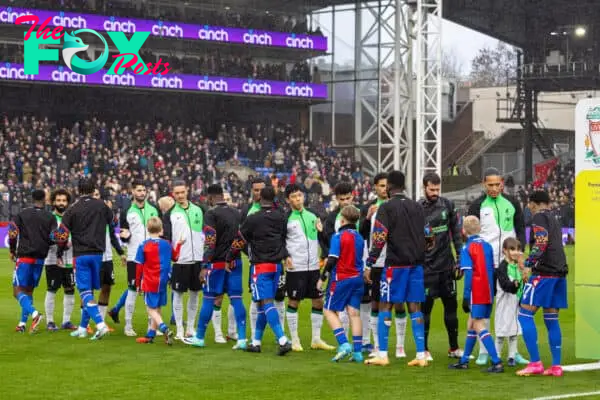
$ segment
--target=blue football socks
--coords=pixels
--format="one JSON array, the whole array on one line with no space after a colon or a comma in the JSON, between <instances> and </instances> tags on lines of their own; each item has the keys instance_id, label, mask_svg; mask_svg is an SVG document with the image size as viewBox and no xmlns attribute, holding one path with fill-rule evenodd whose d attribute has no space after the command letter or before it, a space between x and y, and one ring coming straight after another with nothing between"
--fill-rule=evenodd
<instances>
[{"instance_id":1,"label":"blue football socks","mask_svg":"<svg viewBox=\"0 0 600 400\"><path fill-rule=\"evenodd\" d=\"M518 320L521 326L523 339L527 348L530 358L530 362L539 362L540 358L538 346L538 342L537 331L534 319L535 312L522 308L520 308L518 315Z\"/></svg>"},{"instance_id":2,"label":"blue football socks","mask_svg":"<svg viewBox=\"0 0 600 400\"><path fill-rule=\"evenodd\" d=\"M234 310L235 317L237 328L238 340L246 340L246 310L243 303L241 296L230 296L230 302Z\"/></svg>"},{"instance_id":3,"label":"blue football socks","mask_svg":"<svg viewBox=\"0 0 600 400\"><path fill-rule=\"evenodd\" d=\"M477 341L477 334L475 330L468 330L465 345L463 356L461 357L460 362L461 364L465 364L469 362L470 356L473 351L474 348Z\"/></svg>"},{"instance_id":4,"label":"blue football socks","mask_svg":"<svg viewBox=\"0 0 600 400\"><path fill-rule=\"evenodd\" d=\"M558 313L544 313L544 321L548 331L548 339L550 347L552 358L552 365L557 366L561 365L561 355L562 337L561 330L559 322Z\"/></svg>"},{"instance_id":5,"label":"blue football socks","mask_svg":"<svg viewBox=\"0 0 600 400\"><path fill-rule=\"evenodd\" d=\"M337 341L339 346L344 345L342 344L348 343L347 337L343 327L339 327L341 328L335 329L334 328L333 333Z\"/></svg>"},{"instance_id":6,"label":"blue football socks","mask_svg":"<svg viewBox=\"0 0 600 400\"><path fill-rule=\"evenodd\" d=\"M420 312L410 313L412 331L416 347L416 352L419 353L425 352L424 318L422 312L418 311Z\"/></svg>"},{"instance_id":7,"label":"blue football socks","mask_svg":"<svg viewBox=\"0 0 600 400\"><path fill-rule=\"evenodd\" d=\"M381 352L387 352L388 350L389 332L391 324L391 311L380 311L378 317L378 328L379 350Z\"/></svg>"},{"instance_id":8,"label":"blue football socks","mask_svg":"<svg viewBox=\"0 0 600 400\"><path fill-rule=\"evenodd\" d=\"M211 320L213 312L214 307L215 297L211 296L205 295L202 300L202 304L198 319L197 326L197 330L196 337L199 339L204 339L207 327Z\"/></svg>"}]
</instances>

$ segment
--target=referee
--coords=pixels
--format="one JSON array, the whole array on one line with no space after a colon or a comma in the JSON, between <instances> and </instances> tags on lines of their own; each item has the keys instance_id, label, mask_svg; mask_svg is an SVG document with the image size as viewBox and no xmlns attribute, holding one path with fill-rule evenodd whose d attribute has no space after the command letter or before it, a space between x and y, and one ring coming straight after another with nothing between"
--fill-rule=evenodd
<instances>
[{"instance_id":1,"label":"referee","mask_svg":"<svg viewBox=\"0 0 600 400\"><path fill-rule=\"evenodd\" d=\"M90 317L96 324L97 330L91 340L99 340L109 332L94 298L93 291L101 289L100 273L103 255L106 245L106 227L112 223L112 212L103 201L92 197L96 188L94 182L89 178L82 178L78 186L80 197L63 215L62 222L58 229L66 233L71 232L76 286L79 292L83 306L81 323L77 331L72 332L73 337L86 337ZM67 245L67 241L58 241L59 250L57 259L58 265L62 265L62 252ZM64 235L54 235L60 237L69 237Z\"/></svg>"},{"instance_id":2,"label":"referee","mask_svg":"<svg viewBox=\"0 0 600 400\"><path fill-rule=\"evenodd\" d=\"M431 314L436 298L440 298L444 307L444 322L448 335L449 347L448 356L452 358L459 358L463 355L458 345L458 329L456 281L455 267L458 263L452 252L451 242L457 255L463 246L461 235L460 217L455 208L453 202L446 198L440 196L441 188L441 177L435 173L427 173L423 179L424 197L419 200L425 214L426 223L430 226L433 236L433 246L427 250L424 266L424 275L426 299L422 308L425 326L425 346L428 362L433 360L429 351L428 342Z\"/></svg>"}]
</instances>

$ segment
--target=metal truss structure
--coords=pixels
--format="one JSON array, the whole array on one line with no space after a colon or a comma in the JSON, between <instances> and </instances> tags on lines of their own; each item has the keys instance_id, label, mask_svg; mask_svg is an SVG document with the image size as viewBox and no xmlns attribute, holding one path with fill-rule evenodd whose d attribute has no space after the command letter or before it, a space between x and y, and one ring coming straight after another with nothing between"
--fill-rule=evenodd
<instances>
[{"instance_id":1,"label":"metal truss structure","mask_svg":"<svg viewBox=\"0 0 600 400\"><path fill-rule=\"evenodd\" d=\"M441 107L442 91L441 68L441 18L442 0L382 0L362 3L362 11L356 10L355 69L357 75L355 83L355 141L356 157L362 162L365 170L371 174L394 169L402 170L406 175L407 193L417 197L422 177L428 172L441 173ZM366 12L373 17L368 27L363 26ZM417 68L415 86L413 66Z\"/></svg>"}]
</instances>

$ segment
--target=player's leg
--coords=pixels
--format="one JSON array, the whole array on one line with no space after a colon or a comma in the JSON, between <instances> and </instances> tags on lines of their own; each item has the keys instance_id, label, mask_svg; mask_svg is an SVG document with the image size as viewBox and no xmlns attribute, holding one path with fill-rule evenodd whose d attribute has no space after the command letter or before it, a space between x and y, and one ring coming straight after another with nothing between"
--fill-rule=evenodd
<instances>
[{"instance_id":1,"label":"player's leg","mask_svg":"<svg viewBox=\"0 0 600 400\"><path fill-rule=\"evenodd\" d=\"M124 331L126 335L132 337L137 335L133 329L133 315L135 310L135 306L137 297L136 282L136 263L132 261L128 261L126 264L127 272L127 294L125 300L125 324Z\"/></svg>"},{"instance_id":2,"label":"player's leg","mask_svg":"<svg viewBox=\"0 0 600 400\"><path fill-rule=\"evenodd\" d=\"M183 299L185 292L187 292L189 285L189 272L186 270L192 266L189 265L177 264L173 264L172 269L171 281L173 297L173 312L175 317L176 327L176 334L175 339L183 341L184 337L183 314Z\"/></svg>"},{"instance_id":3,"label":"player's leg","mask_svg":"<svg viewBox=\"0 0 600 400\"><path fill-rule=\"evenodd\" d=\"M362 351L368 353L372 352L371 337L370 317L371 307L371 285L365 283L363 289L363 296L361 300L360 309L360 314L362 330L362 343L363 348Z\"/></svg>"},{"instance_id":4,"label":"player's leg","mask_svg":"<svg viewBox=\"0 0 600 400\"><path fill-rule=\"evenodd\" d=\"M89 292L86 297L86 300L83 299L86 309L90 317L95 323L96 327L96 331L90 340L98 340L105 336L109 331L100 312L98 304L95 300L93 294L93 290L100 290L101 288L100 272L102 267L102 255L90 256L89 263L90 263L91 281L90 279L91 285Z\"/></svg>"},{"instance_id":5,"label":"player's leg","mask_svg":"<svg viewBox=\"0 0 600 400\"><path fill-rule=\"evenodd\" d=\"M30 314L33 317L35 326L34 332L37 329L43 317L35 308L33 304L33 300L31 294L33 290L35 278L35 264L33 263L24 262L23 260L17 259L13 277L13 295L21 307L22 311L21 315L21 319L16 329L17 332L25 332L25 325Z\"/></svg>"},{"instance_id":6,"label":"player's leg","mask_svg":"<svg viewBox=\"0 0 600 400\"><path fill-rule=\"evenodd\" d=\"M214 300L214 302L211 320L213 326L214 332L214 337L215 343L220 343L218 344L226 343L226 340L223 334L222 325L222 307L223 295L217 296Z\"/></svg>"},{"instance_id":7,"label":"player's leg","mask_svg":"<svg viewBox=\"0 0 600 400\"><path fill-rule=\"evenodd\" d=\"M404 303L399 303L394 306L395 325L396 331L396 358L406 358L405 347L405 340L407 324L407 315Z\"/></svg>"},{"instance_id":8,"label":"player's leg","mask_svg":"<svg viewBox=\"0 0 600 400\"><path fill-rule=\"evenodd\" d=\"M282 271L278 279L277 286L277 290L275 294L274 300L274 304L278 312L281 327L285 331L286 308L285 301L287 281L286 272Z\"/></svg>"},{"instance_id":9,"label":"player's leg","mask_svg":"<svg viewBox=\"0 0 600 400\"><path fill-rule=\"evenodd\" d=\"M104 261L102 264L100 277L101 287L98 300L98 307L103 319L105 319L108 306L110 299L110 295L112 287L115 282L114 270L114 266L112 261ZM133 336L129 332L125 331L126 336Z\"/></svg>"},{"instance_id":10,"label":"player's leg","mask_svg":"<svg viewBox=\"0 0 600 400\"><path fill-rule=\"evenodd\" d=\"M450 369L468 369L470 356L473 351L478 339L477 333L474 328L474 323L470 314L467 323L467 332L463 354L457 363L451 364L449 366Z\"/></svg>"},{"instance_id":11,"label":"player's leg","mask_svg":"<svg viewBox=\"0 0 600 400\"><path fill-rule=\"evenodd\" d=\"M489 360L489 355L485 346L479 340L479 354L477 359L476 362L477 365L487 365ZM488 331L490 330L490 320L489 318L484 321L485 322L485 326Z\"/></svg>"},{"instance_id":12,"label":"player's leg","mask_svg":"<svg viewBox=\"0 0 600 400\"><path fill-rule=\"evenodd\" d=\"M495 346L496 352L500 358L502 358L502 354L505 342L507 342L509 338L501 336L496 336L495 341ZM509 350L508 365L509 366L515 366L514 357L509 356L511 355Z\"/></svg>"},{"instance_id":13,"label":"player's leg","mask_svg":"<svg viewBox=\"0 0 600 400\"><path fill-rule=\"evenodd\" d=\"M197 334L194 328L196 325L196 315L198 314L199 300L199 294L202 289L202 285L200 281L201 264L198 262L189 266L188 273L190 274L189 279L190 284L189 289L189 296L187 306L187 318L186 337L193 337Z\"/></svg>"},{"instance_id":14,"label":"player's leg","mask_svg":"<svg viewBox=\"0 0 600 400\"><path fill-rule=\"evenodd\" d=\"M425 349L424 318L419 305L425 301L424 271L422 266L418 265L408 268L400 269L402 272L399 287L404 289L404 302L408 302L408 310L410 314L412 331L416 347L416 358L407 364L410 366L418 366L423 367L428 365ZM401 299L400 294L398 300Z\"/></svg>"},{"instance_id":15,"label":"player's leg","mask_svg":"<svg viewBox=\"0 0 600 400\"><path fill-rule=\"evenodd\" d=\"M278 355L284 355L292 349L291 342L285 335L280 322L278 311L273 303L273 299L277 290L279 281L279 277L282 272L282 266L277 263L275 272L269 272L259 273L257 277L257 291L258 296L257 300L261 301L263 311L268 324L273 331L279 344L279 348Z\"/></svg>"},{"instance_id":16,"label":"player's leg","mask_svg":"<svg viewBox=\"0 0 600 400\"><path fill-rule=\"evenodd\" d=\"M44 304L47 327L47 331L57 331L58 329L55 323L54 319L55 303L56 293L61 286L62 280L61 268L55 265L46 265L45 267L47 288Z\"/></svg>"},{"instance_id":17,"label":"player's leg","mask_svg":"<svg viewBox=\"0 0 600 400\"><path fill-rule=\"evenodd\" d=\"M561 365L561 361L562 335L559 320L559 309L563 309L567 308L567 283L565 278L547 278L550 293L552 293L547 304L544 304L544 321L548 334L548 340L552 357L552 366L544 372L544 375L551 376L563 376L563 371Z\"/></svg>"},{"instance_id":18,"label":"player's leg","mask_svg":"<svg viewBox=\"0 0 600 400\"><path fill-rule=\"evenodd\" d=\"M63 274L63 291L64 295L63 300L63 313L61 329L72 330L77 328L72 324L71 319L74 307L75 301L75 280L74 275L73 268L65 268Z\"/></svg>"},{"instance_id":19,"label":"player's leg","mask_svg":"<svg viewBox=\"0 0 600 400\"><path fill-rule=\"evenodd\" d=\"M435 298L431 296L431 290L429 286L426 290L427 296L426 294L426 299L421 308L424 318L424 330L425 348L427 353L430 353L429 343L428 341L429 337L430 325L431 314L435 303Z\"/></svg>"},{"instance_id":20,"label":"player's leg","mask_svg":"<svg viewBox=\"0 0 600 400\"><path fill-rule=\"evenodd\" d=\"M129 291L128 287L127 289L124 290L116 304L108 311L108 315L110 316L114 323L120 323L119 313L120 311L125 305Z\"/></svg>"},{"instance_id":21,"label":"player's leg","mask_svg":"<svg viewBox=\"0 0 600 400\"><path fill-rule=\"evenodd\" d=\"M303 348L301 344L298 332L298 309L300 301L304 299L306 293L307 275L305 271L300 271L296 272L288 272L286 276L286 291L288 299L286 313L286 317L289 331L291 336L292 344L292 350L298 352L302 352Z\"/></svg>"},{"instance_id":22,"label":"player's leg","mask_svg":"<svg viewBox=\"0 0 600 400\"><path fill-rule=\"evenodd\" d=\"M530 363L524 369L517 371L517 375L524 376L544 374L544 368L540 358L538 343L538 336L534 318L538 308L551 303L548 297L552 295L547 286L547 280L536 276L532 276L527 284L525 284L518 314L518 318L522 331L524 341L529 354Z\"/></svg>"},{"instance_id":23,"label":"player's leg","mask_svg":"<svg viewBox=\"0 0 600 400\"><path fill-rule=\"evenodd\" d=\"M444 310L444 322L448 337L449 348L448 355L451 358L461 358L463 351L459 348L458 337L458 306L456 286L456 282L451 274L447 274L443 283L443 291L441 299Z\"/></svg>"},{"instance_id":24,"label":"player's leg","mask_svg":"<svg viewBox=\"0 0 600 400\"><path fill-rule=\"evenodd\" d=\"M339 314L346 306L352 292L348 280L336 282L330 280L328 287L324 313L331 328L338 344L337 354L332 359L332 361L336 362L351 354L352 348L348 342L346 333L341 320Z\"/></svg>"},{"instance_id":25,"label":"player's leg","mask_svg":"<svg viewBox=\"0 0 600 400\"><path fill-rule=\"evenodd\" d=\"M319 269L314 271L308 271L307 276L307 282L305 294L305 298L310 298L312 302L311 317L311 328L312 334L311 349L331 351L335 349L335 347L328 344L321 339L321 333L323 322L323 311L324 305L323 296L323 292L317 289L317 284L320 277L320 273ZM359 310L360 303L355 307ZM361 344L362 342L362 335L361 337ZM361 294L362 293L362 286L361 289Z\"/></svg>"},{"instance_id":26,"label":"player's leg","mask_svg":"<svg viewBox=\"0 0 600 400\"><path fill-rule=\"evenodd\" d=\"M473 305L471 311L473 319L473 328L477 333L480 341L486 349L491 359L492 365L487 371L491 373L500 373L504 372L502 362L496 350L493 338L487 327L485 320L490 318L492 310L492 304L488 305Z\"/></svg>"},{"instance_id":27,"label":"player's leg","mask_svg":"<svg viewBox=\"0 0 600 400\"><path fill-rule=\"evenodd\" d=\"M378 355L379 347L379 336L378 332L379 316L379 304L381 296L381 280L383 268L371 268L371 279L372 283L371 290L371 310L369 322L371 333L372 331L374 344L373 347L373 352L368 356L375 357Z\"/></svg>"},{"instance_id":28,"label":"player's leg","mask_svg":"<svg viewBox=\"0 0 600 400\"><path fill-rule=\"evenodd\" d=\"M227 273L227 292L230 302L230 306L229 310L230 316L234 318L233 322L229 321L228 329L234 327L236 330L235 335L237 338L237 342L233 349L236 350L244 350L247 348L246 329L246 310L243 303L242 294L243 293L242 282L243 267L241 259L239 259L234 262L234 269ZM228 336L233 337L233 333Z\"/></svg>"},{"instance_id":29,"label":"player's leg","mask_svg":"<svg viewBox=\"0 0 600 400\"><path fill-rule=\"evenodd\" d=\"M351 361L358 362L363 362L362 349L363 345L362 338L363 329L359 306L360 308L361 301L364 295L364 285L361 277L359 277L354 279L352 292L347 304L346 310L350 318L352 333L353 345Z\"/></svg>"}]
</instances>

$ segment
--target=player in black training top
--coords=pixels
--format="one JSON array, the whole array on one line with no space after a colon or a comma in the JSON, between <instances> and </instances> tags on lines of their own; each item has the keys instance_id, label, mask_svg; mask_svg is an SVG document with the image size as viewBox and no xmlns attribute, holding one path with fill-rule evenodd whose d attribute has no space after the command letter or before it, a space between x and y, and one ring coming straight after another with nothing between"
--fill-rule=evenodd
<instances>
[{"instance_id":1,"label":"player in black training top","mask_svg":"<svg viewBox=\"0 0 600 400\"><path fill-rule=\"evenodd\" d=\"M456 255L460 253L463 244L462 240L460 216L451 200L440 196L441 188L441 177L435 173L427 173L423 179L424 197L418 201L424 209L426 222L431 229L432 247L426 253L424 268L424 276L426 299L422 308L425 324L425 345L428 361L432 361L428 345L431 312L436 298L440 298L444 308L444 322L448 334L449 346L448 356L452 358L459 358L463 355L458 343L458 329L456 279L460 277L457 267L458 263L452 251L453 245Z\"/></svg>"},{"instance_id":2,"label":"player in black training top","mask_svg":"<svg viewBox=\"0 0 600 400\"><path fill-rule=\"evenodd\" d=\"M31 333L36 332L44 316L34 308L32 296L34 290L39 284L45 260L52 244L51 234L57 225L55 217L45 209L45 199L46 195L43 190L34 190L32 194L33 206L22 210L9 225L9 244L11 260L16 262L13 278L13 294L19 303L22 310L21 319L16 328L16 332L25 332L25 326L30 315L32 316Z\"/></svg>"}]
</instances>

